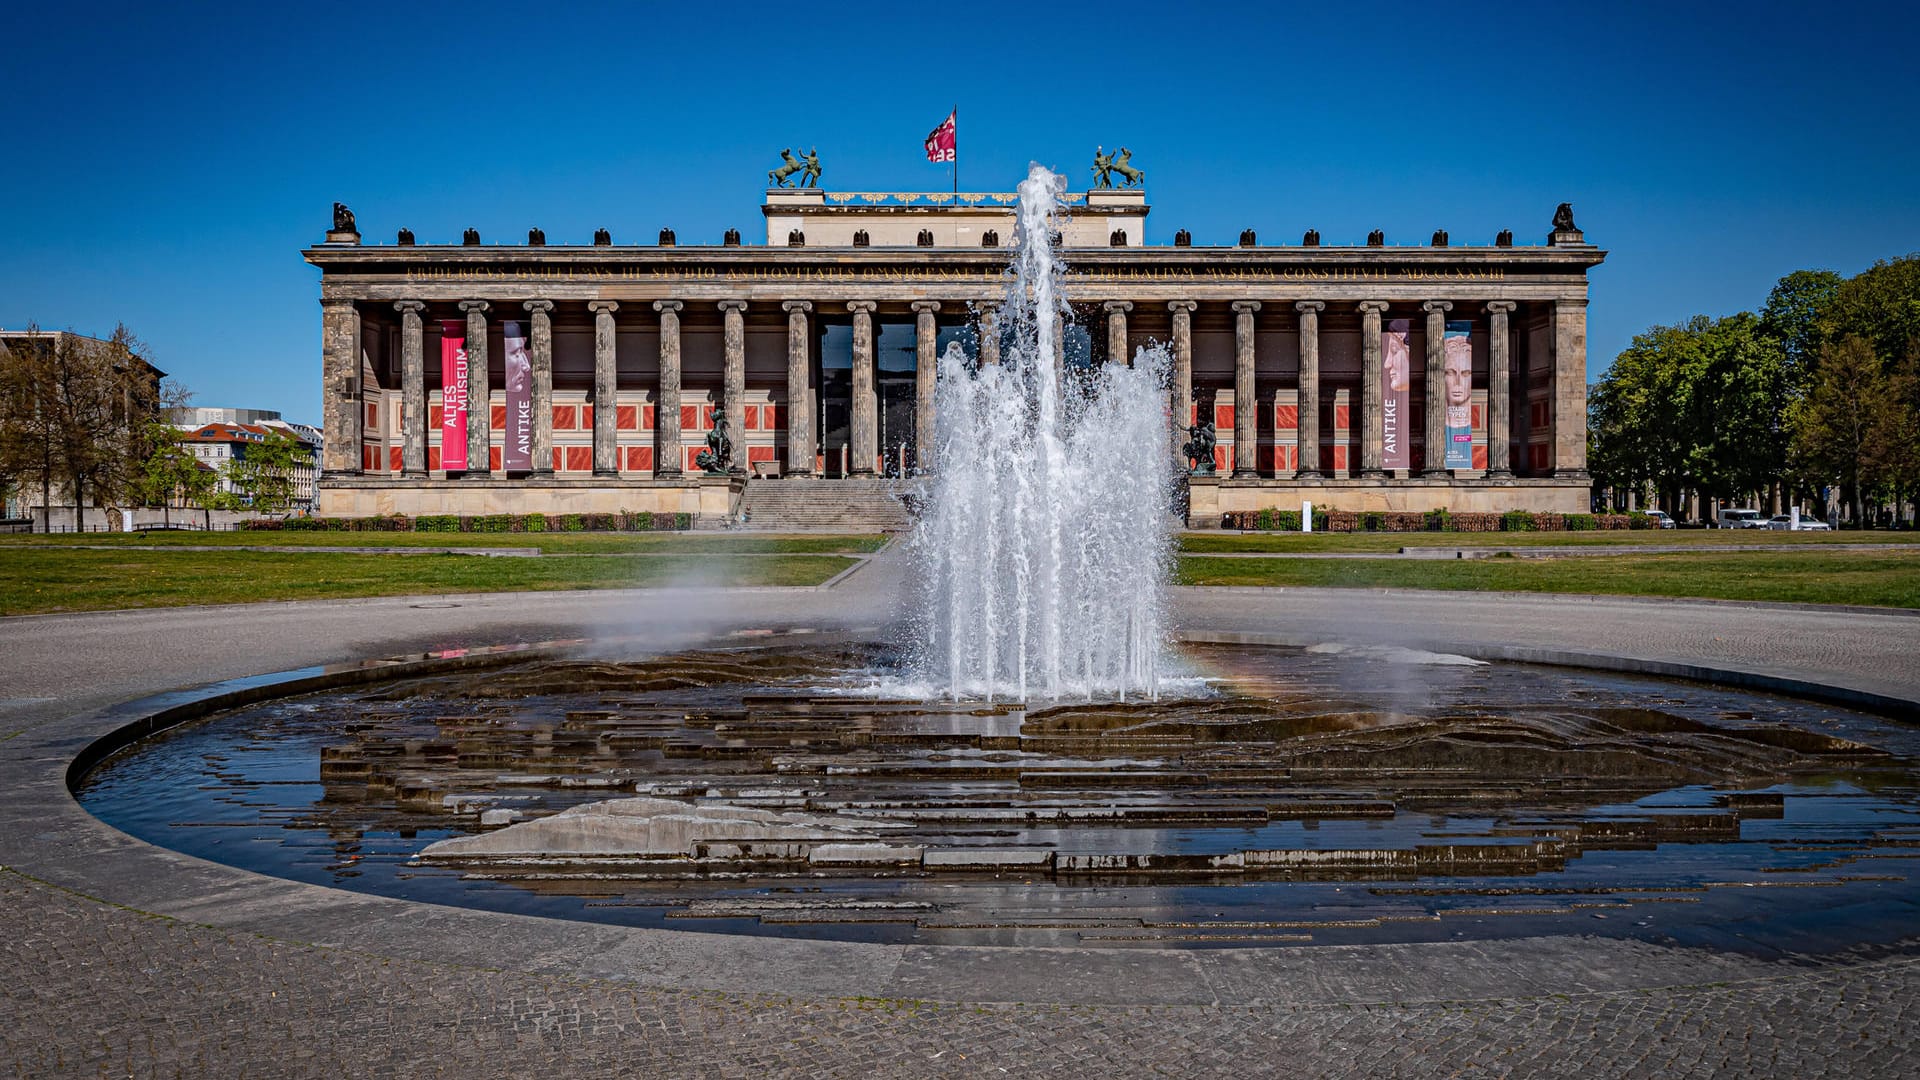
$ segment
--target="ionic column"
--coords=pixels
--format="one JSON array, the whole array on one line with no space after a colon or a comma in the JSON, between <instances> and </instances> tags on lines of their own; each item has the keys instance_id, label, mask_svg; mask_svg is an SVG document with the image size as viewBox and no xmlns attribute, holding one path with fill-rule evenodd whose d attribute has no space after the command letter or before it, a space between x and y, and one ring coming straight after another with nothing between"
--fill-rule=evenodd
<instances>
[{"instance_id":1,"label":"ionic column","mask_svg":"<svg viewBox=\"0 0 1920 1080\"><path fill-rule=\"evenodd\" d=\"M1503 478L1512 476L1510 460L1511 433L1510 406L1510 342L1509 315L1518 306L1512 301L1492 301L1485 308L1489 315L1489 368L1487 425L1489 478Z\"/></svg>"},{"instance_id":2,"label":"ionic column","mask_svg":"<svg viewBox=\"0 0 1920 1080\"><path fill-rule=\"evenodd\" d=\"M815 464L815 450L812 429L813 413L810 380L808 313L813 305L807 301L786 301L782 305L788 316L787 359L787 459L785 473L790 476L812 476Z\"/></svg>"},{"instance_id":3,"label":"ionic column","mask_svg":"<svg viewBox=\"0 0 1920 1080\"><path fill-rule=\"evenodd\" d=\"M1236 314L1234 461L1232 479L1258 478L1257 438L1257 412L1254 314L1262 308L1259 301L1235 301L1232 306Z\"/></svg>"},{"instance_id":4,"label":"ionic column","mask_svg":"<svg viewBox=\"0 0 1920 1080\"><path fill-rule=\"evenodd\" d=\"M1193 410L1191 316L1197 305L1194 301L1181 300L1168 303L1172 321L1173 370L1171 391L1172 423L1172 448L1181 473L1185 473L1186 459L1182 448L1186 441L1186 430L1192 422Z\"/></svg>"},{"instance_id":5,"label":"ionic column","mask_svg":"<svg viewBox=\"0 0 1920 1080\"><path fill-rule=\"evenodd\" d=\"M401 353L402 413L402 474L409 477L422 477L426 475L426 425L427 413L424 380L423 329L421 314L426 305L418 301L399 301L393 307L402 314Z\"/></svg>"},{"instance_id":6,"label":"ionic column","mask_svg":"<svg viewBox=\"0 0 1920 1080\"><path fill-rule=\"evenodd\" d=\"M361 472L363 405L359 388L361 374L358 314L351 300L323 300L323 419L326 441L323 457L323 470L331 474Z\"/></svg>"},{"instance_id":7,"label":"ionic column","mask_svg":"<svg viewBox=\"0 0 1920 1080\"><path fill-rule=\"evenodd\" d=\"M530 406L533 412L533 422L530 452L532 472L536 476L551 476L553 471L552 456L552 338L549 314L554 305L550 300L528 300L522 305L530 314L531 325L530 338L531 383Z\"/></svg>"},{"instance_id":8,"label":"ionic column","mask_svg":"<svg viewBox=\"0 0 1920 1080\"><path fill-rule=\"evenodd\" d=\"M615 301L591 301L587 306L595 315L593 461L593 475L600 477L616 477L618 473L617 438L617 376L615 311L619 308Z\"/></svg>"},{"instance_id":9,"label":"ionic column","mask_svg":"<svg viewBox=\"0 0 1920 1080\"><path fill-rule=\"evenodd\" d=\"M726 300L718 305L723 314L724 365L723 370L723 411L728 429L730 459L725 464L730 472L745 473L747 456L745 433L745 369L744 312L748 302L741 300Z\"/></svg>"},{"instance_id":10,"label":"ionic column","mask_svg":"<svg viewBox=\"0 0 1920 1080\"><path fill-rule=\"evenodd\" d=\"M999 304L991 302L982 302L977 305L979 342L978 347L980 365L999 365L1001 361L1000 342L998 324Z\"/></svg>"},{"instance_id":11,"label":"ionic column","mask_svg":"<svg viewBox=\"0 0 1920 1080\"><path fill-rule=\"evenodd\" d=\"M466 474L469 478L490 475L491 402L488 369L487 338L488 327L486 315L490 305L485 301L462 301L458 308L466 314L466 336L465 345L469 363L468 418L468 462Z\"/></svg>"},{"instance_id":12,"label":"ionic column","mask_svg":"<svg viewBox=\"0 0 1920 1080\"><path fill-rule=\"evenodd\" d=\"M1452 305L1446 301L1427 301L1421 306L1426 315L1425 337L1426 351L1425 413L1425 461L1421 475L1427 477L1444 477L1449 475L1444 463L1446 446L1444 366L1445 358L1445 317Z\"/></svg>"},{"instance_id":13,"label":"ionic column","mask_svg":"<svg viewBox=\"0 0 1920 1080\"><path fill-rule=\"evenodd\" d=\"M1384 432L1382 350L1382 316L1389 306L1386 301L1363 301L1358 306L1362 319L1362 429L1360 474L1362 478L1376 479L1385 477L1384 460Z\"/></svg>"},{"instance_id":14,"label":"ionic column","mask_svg":"<svg viewBox=\"0 0 1920 1080\"><path fill-rule=\"evenodd\" d=\"M1295 304L1299 319L1299 364L1296 426L1298 464L1296 479L1322 478L1320 446L1318 316L1326 305L1319 301L1302 301Z\"/></svg>"},{"instance_id":15,"label":"ionic column","mask_svg":"<svg viewBox=\"0 0 1920 1080\"><path fill-rule=\"evenodd\" d=\"M679 314L684 302L676 300L659 300L652 304L660 316L660 337L659 377L656 413L656 460L655 475L661 477L679 477L682 472L681 425L681 352Z\"/></svg>"},{"instance_id":16,"label":"ionic column","mask_svg":"<svg viewBox=\"0 0 1920 1080\"><path fill-rule=\"evenodd\" d=\"M1133 306L1129 301L1108 301L1103 305L1107 315L1107 362L1130 367L1131 359L1128 347L1127 314Z\"/></svg>"},{"instance_id":17,"label":"ionic column","mask_svg":"<svg viewBox=\"0 0 1920 1080\"><path fill-rule=\"evenodd\" d=\"M910 305L916 316L915 437L915 470L924 471L932 466L935 408L937 325L935 315L941 308L939 301L915 301Z\"/></svg>"},{"instance_id":18,"label":"ionic column","mask_svg":"<svg viewBox=\"0 0 1920 1080\"><path fill-rule=\"evenodd\" d=\"M851 390L851 428L850 435L852 464L849 473L854 476L873 476L877 454L877 411L874 345L871 315L877 305L870 301L851 301L846 305L853 314Z\"/></svg>"},{"instance_id":19,"label":"ionic column","mask_svg":"<svg viewBox=\"0 0 1920 1080\"><path fill-rule=\"evenodd\" d=\"M1586 298L1561 298L1554 301L1553 324L1553 474L1556 478L1589 479L1587 466Z\"/></svg>"}]
</instances>

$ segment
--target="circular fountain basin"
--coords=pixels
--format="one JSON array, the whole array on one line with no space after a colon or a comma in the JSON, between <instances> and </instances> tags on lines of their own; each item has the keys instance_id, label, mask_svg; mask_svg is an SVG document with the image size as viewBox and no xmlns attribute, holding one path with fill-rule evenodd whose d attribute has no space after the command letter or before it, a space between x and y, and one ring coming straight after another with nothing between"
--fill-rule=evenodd
<instances>
[{"instance_id":1,"label":"circular fountain basin","mask_svg":"<svg viewBox=\"0 0 1920 1080\"><path fill-rule=\"evenodd\" d=\"M1822 951L1899 940L1920 914L1920 800L1911 763L1920 738L1890 721L1802 701L1643 678L1394 651L1191 645L1182 653L1193 674L1155 701L933 702L903 695L887 647L813 637L652 657L573 656L285 698L216 715L133 745L96 766L77 786L83 806L146 841L265 874L414 900L630 925L865 941L1182 947L1596 934L1766 952Z\"/></svg>"}]
</instances>

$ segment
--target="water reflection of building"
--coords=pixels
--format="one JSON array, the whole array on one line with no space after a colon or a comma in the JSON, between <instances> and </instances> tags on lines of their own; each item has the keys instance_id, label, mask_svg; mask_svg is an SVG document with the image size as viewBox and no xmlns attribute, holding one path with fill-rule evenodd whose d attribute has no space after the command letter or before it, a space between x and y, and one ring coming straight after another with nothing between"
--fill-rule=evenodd
<instances>
[{"instance_id":1,"label":"water reflection of building","mask_svg":"<svg viewBox=\"0 0 1920 1080\"><path fill-rule=\"evenodd\" d=\"M751 477L867 478L912 468L917 432L932 419L932 365L951 340L989 363L1001 352L996 318L1014 226L1011 194L833 193L786 189L767 192L765 244L680 245L669 230L650 245L578 244L479 244L365 244L349 219L304 256L321 270L326 456L319 511L330 514L644 510L726 515ZM1587 270L1605 258L1563 215L1543 245L1449 246L1443 233L1421 246L1322 246L1316 233L1291 246L1260 245L1250 233L1233 246L1143 243L1148 208L1141 190L1074 193L1062 237L1078 325L1068 333L1067 363L1118 361L1149 341L1169 343L1176 355L1173 398L1218 426L1217 477L1194 482L1195 523L1217 511L1293 505L1303 498L1342 509L1585 510ZM473 339L473 388L490 406L468 410L468 445L490 451L474 468L450 473L441 466L441 335ZM1425 450L1446 438L1445 410L1425 407L1429 371L1437 388L1450 323L1472 348L1471 467L1447 470ZM531 468L503 470L506 322L517 322L531 357ZM732 476L703 476L694 460L722 415L733 436ZM1410 361L1405 402L1383 389L1382 360L1404 348ZM1402 413L1408 460L1393 468L1386 413Z\"/></svg>"}]
</instances>

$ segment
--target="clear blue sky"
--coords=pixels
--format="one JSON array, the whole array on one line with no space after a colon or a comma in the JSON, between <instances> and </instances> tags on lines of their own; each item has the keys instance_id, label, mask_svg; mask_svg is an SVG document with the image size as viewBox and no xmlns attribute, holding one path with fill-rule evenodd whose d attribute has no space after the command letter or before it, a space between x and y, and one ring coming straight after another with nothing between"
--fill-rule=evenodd
<instances>
[{"instance_id":1,"label":"clear blue sky","mask_svg":"<svg viewBox=\"0 0 1920 1080\"><path fill-rule=\"evenodd\" d=\"M1190 227L1197 243L1230 243L1244 227L1288 243L1313 226L1331 243L1358 242L1376 226L1394 243L1419 243L1441 226L1458 242L1485 243L1502 226L1536 242L1562 199L1610 260L1593 273L1590 366L1596 376L1647 325L1757 307L1778 275L1808 266L1849 272L1920 248L1920 69L1911 56L1911 7L1841 4L1493 6L1431 5L982 4L571 6L474 2L299 5L37 4L11 8L0 85L8 163L0 172L0 323L104 333L125 320L202 403L277 408L298 420L320 419L318 276L297 253L322 237L334 199L349 203L370 238L409 225L424 241L453 241L470 225L488 240L519 240L536 224L555 241L583 242L601 225L630 242L671 224L683 242L715 242L729 225L755 236L764 177L782 146L818 146L829 190L942 190L947 169L924 162L921 139L958 103L961 187L1008 191L1034 159L1084 179L1095 144L1127 144L1147 174L1153 242Z\"/></svg>"}]
</instances>

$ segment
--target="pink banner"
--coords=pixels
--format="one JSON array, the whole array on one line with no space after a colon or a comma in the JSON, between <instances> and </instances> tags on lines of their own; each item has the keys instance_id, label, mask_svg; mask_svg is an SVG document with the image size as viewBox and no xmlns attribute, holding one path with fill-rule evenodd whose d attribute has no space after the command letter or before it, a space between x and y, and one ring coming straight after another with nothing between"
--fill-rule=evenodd
<instances>
[{"instance_id":1,"label":"pink banner","mask_svg":"<svg viewBox=\"0 0 1920 1080\"><path fill-rule=\"evenodd\" d=\"M1411 371L1410 320L1396 319L1389 322L1382 341L1383 468L1390 469L1411 469L1410 450L1408 436L1410 421L1410 375Z\"/></svg>"},{"instance_id":2,"label":"pink banner","mask_svg":"<svg viewBox=\"0 0 1920 1080\"><path fill-rule=\"evenodd\" d=\"M503 324L504 334L506 428L504 432L503 468L508 471L530 471L532 467L531 448L533 417L530 392L531 380L531 364L526 341L518 322L507 321Z\"/></svg>"},{"instance_id":3,"label":"pink banner","mask_svg":"<svg viewBox=\"0 0 1920 1080\"><path fill-rule=\"evenodd\" d=\"M466 471L468 465L468 357L465 345L465 321L446 320L442 325L442 379L441 468L450 472Z\"/></svg>"}]
</instances>

